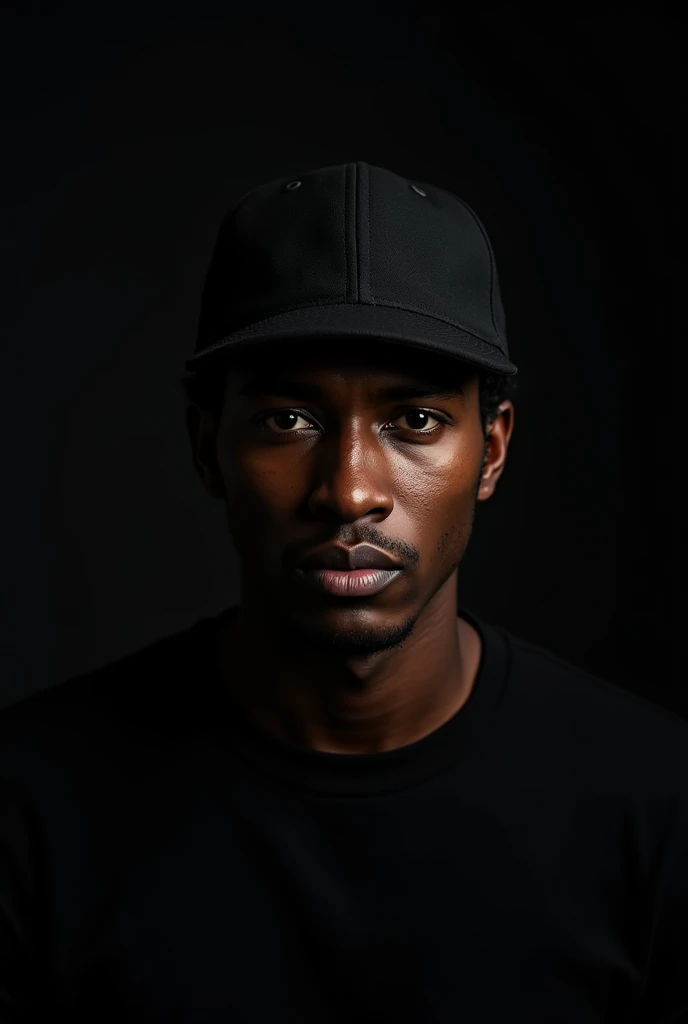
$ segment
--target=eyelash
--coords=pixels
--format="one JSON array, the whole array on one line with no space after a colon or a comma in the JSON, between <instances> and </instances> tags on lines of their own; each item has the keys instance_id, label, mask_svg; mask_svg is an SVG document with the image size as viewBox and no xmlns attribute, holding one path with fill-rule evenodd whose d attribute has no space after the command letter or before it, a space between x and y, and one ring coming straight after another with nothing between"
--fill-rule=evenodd
<instances>
[{"instance_id":1,"label":"eyelash","mask_svg":"<svg viewBox=\"0 0 688 1024\"><path fill-rule=\"evenodd\" d=\"M434 410L415 406L410 406L400 410L399 417L413 411L425 413L440 421L437 426L429 430L425 430L410 428L399 428L409 431L414 435L427 436L433 436L443 425L447 425L449 421L445 416ZM258 425L265 428L267 420L280 413L294 413L312 422L309 416L305 411L295 408L280 408L260 415L257 420ZM296 430L286 430L280 433L276 431L275 436L285 436L298 435L308 431L304 428Z\"/></svg>"}]
</instances>

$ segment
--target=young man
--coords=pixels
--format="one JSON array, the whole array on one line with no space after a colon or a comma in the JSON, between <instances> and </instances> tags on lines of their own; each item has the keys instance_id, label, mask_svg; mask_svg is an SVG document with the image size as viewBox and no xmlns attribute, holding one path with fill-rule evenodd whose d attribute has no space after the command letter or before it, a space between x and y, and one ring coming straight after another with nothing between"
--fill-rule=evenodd
<instances>
[{"instance_id":1,"label":"young man","mask_svg":"<svg viewBox=\"0 0 688 1024\"><path fill-rule=\"evenodd\" d=\"M187 365L187 423L195 467L210 498L223 502L241 564L241 603L137 653L20 703L0 716L0 1021L334 1022L675 1024L688 1019L688 724L672 713L572 666L457 605L457 577L478 502L490 498L504 469L515 418L507 382L512 374L492 249L476 214L449 192L358 161L263 185L244 196L221 229L204 292L196 352Z\"/></svg>"}]
</instances>

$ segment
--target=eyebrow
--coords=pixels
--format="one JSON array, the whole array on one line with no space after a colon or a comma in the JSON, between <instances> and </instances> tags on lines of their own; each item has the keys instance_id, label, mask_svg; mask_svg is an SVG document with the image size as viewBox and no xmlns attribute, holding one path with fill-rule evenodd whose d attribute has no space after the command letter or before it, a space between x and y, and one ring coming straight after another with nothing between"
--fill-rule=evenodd
<instances>
[{"instance_id":1,"label":"eyebrow","mask_svg":"<svg viewBox=\"0 0 688 1024\"><path fill-rule=\"evenodd\" d=\"M291 381L274 378L256 376L239 389L238 395L249 397L264 397L268 395L283 395L306 401L316 401L324 396L325 392L317 385L306 381ZM376 401L390 401L431 397L446 399L460 397L465 398L465 392L458 383L449 388L444 384L429 382L427 383L411 383L376 389L368 392L369 399Z\"/></svg>"}]
</instances>

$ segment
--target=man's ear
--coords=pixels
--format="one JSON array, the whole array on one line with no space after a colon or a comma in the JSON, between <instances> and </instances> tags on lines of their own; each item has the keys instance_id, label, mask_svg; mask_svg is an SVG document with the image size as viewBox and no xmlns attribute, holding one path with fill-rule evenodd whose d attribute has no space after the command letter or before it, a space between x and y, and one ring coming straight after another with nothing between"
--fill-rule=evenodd
<instances>
[{"instance_id":1,"label":"man's ear","mask_svg":"<svg viewBox=\"0 0 688 1024\"><path fill-rule=\"evenodd\" d=\"M194 467L208 495L214 499L224 499L226 494L218 463L216 450L218 423L217 417L208 411L199 409L194 403L188 403L186 410L186 426L191 448Z\"/></svg>"},{"instance_id":2,"label":"man's ear","mask_svg":"<svg viewBox=\"0 0 688 1024\"><path fill-rule=\"evenodd\" d=\"M497 416L490 427L486 443L487 454L478 493L478 500L487 500L493 493L505 467L508 448L514 425L514 407L512 401L506 400L499 405Z\"/></svg>"}]
</instances>

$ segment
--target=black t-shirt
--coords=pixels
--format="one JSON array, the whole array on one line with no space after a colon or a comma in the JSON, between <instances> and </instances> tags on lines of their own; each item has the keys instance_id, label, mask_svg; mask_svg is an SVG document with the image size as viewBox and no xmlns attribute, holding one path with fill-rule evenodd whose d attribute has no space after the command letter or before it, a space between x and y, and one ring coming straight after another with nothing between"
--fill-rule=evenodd
<instances>
[{"instance_id":1,"label":"black t-shirt","mask_svg":"<svg viewBox=\"0 0 688 1024\"><path fill-rule=\"evenodd\" d=\"M688 1020L688 722L667 710L583 671L460 608L482 635L483 653L474 691L454 717L424 739L397 750L371 755L328 754L279 740L248 721L233 702L213 661L213 631L236 607L87 675L73 678L0 713L0 1021L243 1022L274 1024L514 1024L677 1024Z\"/></svg>"}]
</instances>

